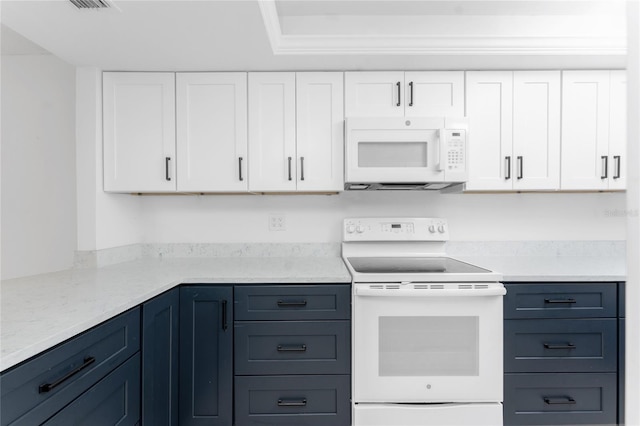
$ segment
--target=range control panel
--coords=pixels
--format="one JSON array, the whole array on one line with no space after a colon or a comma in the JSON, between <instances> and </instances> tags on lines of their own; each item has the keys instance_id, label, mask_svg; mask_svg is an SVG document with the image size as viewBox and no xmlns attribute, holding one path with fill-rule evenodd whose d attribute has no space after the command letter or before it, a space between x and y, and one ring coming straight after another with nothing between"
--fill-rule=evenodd
<instances>
[{"instance_id":1,"label":"range control panel","mask_svg":"<svg viewBox=\"0 0 640 426\"><path fill-rule=\"evenodd\" d=\"M350 218L344 220L343 229L343 241L447 241L449 238L449 232L446 219L438 218Z\"/></svg>"}]
</instances>

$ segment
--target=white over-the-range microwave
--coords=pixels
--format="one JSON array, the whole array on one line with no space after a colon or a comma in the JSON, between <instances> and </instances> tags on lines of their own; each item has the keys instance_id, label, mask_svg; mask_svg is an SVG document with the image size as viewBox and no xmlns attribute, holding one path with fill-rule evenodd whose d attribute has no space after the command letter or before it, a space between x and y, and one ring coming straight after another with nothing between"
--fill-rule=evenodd
<instances>
[{"instance_id":1,"label":"white over-the-range microwave","mask_svg":"<svg viewBox=\"0 0 640 426\"><path fill-rule=\"evenodd\" d=\"M468 178L467 141L468 126L465 118L419 118L399 117L395 118L355 117L346 119L345 132L345 190L395 190L426 189L437 190L463 184Z\"/></svg>"}]
</instances>

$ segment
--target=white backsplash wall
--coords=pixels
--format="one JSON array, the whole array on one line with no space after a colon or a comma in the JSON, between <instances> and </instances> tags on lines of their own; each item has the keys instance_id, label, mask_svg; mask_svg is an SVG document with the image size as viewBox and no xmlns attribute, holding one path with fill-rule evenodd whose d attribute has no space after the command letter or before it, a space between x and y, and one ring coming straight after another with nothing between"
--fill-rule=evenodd
<instances>
[{"instance_id":1,"label":"white backsplash wall","mask_svg":"<svg viewBox=\"0 0 640 426\"><path fill-rule=\"evenodd\" d=\"M347 217L370 216L423 216L443 217L449 219L451 239L457 241L575 240L625 240L625 193L593 193L457 194L444 194L425 192L347 192L337 195L287 195L145 196L141 197L142 209L142 243L288 242L339 242L342 238L341 232L342 220ZM284 215L285 231L269 231L269 214Z\"/></svg>"}]
</instances>

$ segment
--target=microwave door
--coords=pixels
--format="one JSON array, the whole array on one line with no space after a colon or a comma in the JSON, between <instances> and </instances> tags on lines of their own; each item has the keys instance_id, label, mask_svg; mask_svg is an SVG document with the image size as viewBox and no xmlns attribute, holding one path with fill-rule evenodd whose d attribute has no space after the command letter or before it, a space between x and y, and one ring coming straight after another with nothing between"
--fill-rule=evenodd
<instances>
[{"instance_id":1,"label":"microwave door","mask_svg":"<svg viewBox=\"0 0 640 426\"><path fill-rule=\"evenodd\" d=\"M405 130L400 133L392 130L352 130L347 147L347 182L388 182L403 183L438 182L444 180L444 172L438 169L439 161L439 129L427 129Z\"/></svg>"}]
</instances>

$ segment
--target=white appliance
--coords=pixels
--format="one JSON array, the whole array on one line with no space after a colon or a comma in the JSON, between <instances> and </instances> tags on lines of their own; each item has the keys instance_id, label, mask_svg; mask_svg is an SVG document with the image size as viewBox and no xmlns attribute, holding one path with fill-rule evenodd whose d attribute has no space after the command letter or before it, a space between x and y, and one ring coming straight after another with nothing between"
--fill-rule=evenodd
<instances>
[{"instance_id":1,"label":"white appliance","mask_svg":"<svg viewBox=\"0 0 640 426\"><path fill-rule=\"evenodd\" d=\"M352 276L353 290L353 369L353 426L460 426L479 425L494 426L502 424L503 376L503 297L506 292L499 274L446 256L445 243L449 238L447 220L426 218L361 218L344 220L342 252L343 258Z\"/></svg>"},{"instance_id":2,"label":"white appliance","mask_svg":"<svg viewBox=\"0 0 640 426\"><path fill-rule=\"evenodd\" d=\"M440 189L464 183L468 177L467 154L467 123L466 119L442 118L365 118L346 118L345 157L345 189L352 190L415 189Z\"/></svg>"}]
</instances>

